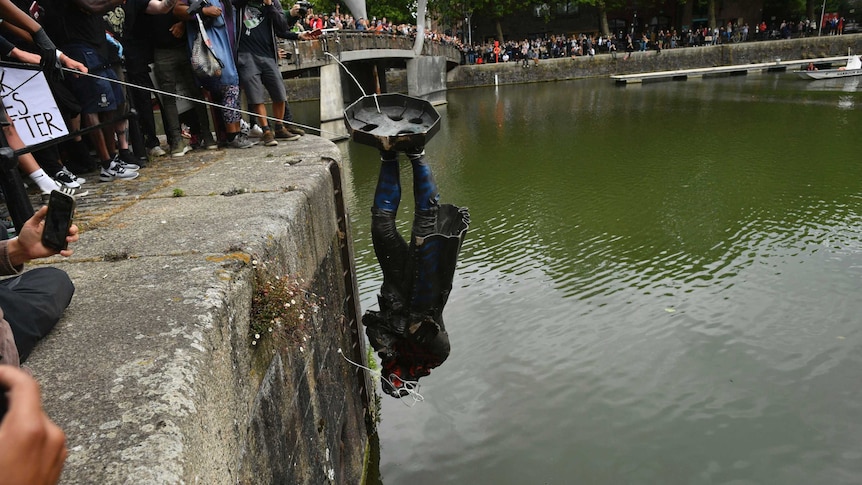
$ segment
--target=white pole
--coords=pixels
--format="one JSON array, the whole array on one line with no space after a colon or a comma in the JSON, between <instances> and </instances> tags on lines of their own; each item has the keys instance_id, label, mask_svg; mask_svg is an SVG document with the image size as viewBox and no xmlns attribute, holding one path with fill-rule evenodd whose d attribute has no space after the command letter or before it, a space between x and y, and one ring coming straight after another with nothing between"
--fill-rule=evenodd
<instances>
[{"instance_id":1,"label":"white pole","mask_svg":"<svg viewBox=\"0 0 862 485\"><path fill-rule=\"evenodd\" d=\"M821 36L822 26L825 14L825 8L826 0L824 0L822 5L821 16L818 32L818 37Z\"/></svg>"}]
</instances>

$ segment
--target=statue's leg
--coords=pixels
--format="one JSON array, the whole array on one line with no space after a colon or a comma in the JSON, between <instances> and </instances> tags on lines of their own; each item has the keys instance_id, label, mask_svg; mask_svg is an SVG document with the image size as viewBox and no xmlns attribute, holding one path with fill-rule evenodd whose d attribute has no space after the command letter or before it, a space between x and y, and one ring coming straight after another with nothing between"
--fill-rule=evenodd
<instances>
[{"instance_id":1,"label":"statue's leg","mask_svg":"<svg viewBox=\"0 0 862 485\"><path fill-rule=\"evenodd\" d=\"M427 236L435 231L440 195L429 165L425 161L424 147L418 147L406 153L412 165L413 177L413 187L415 203L415 212L412 233L414 238Z\"/></svg>"},{"instance_id":2,"label":"statue's leg","mask_svg":"<svg viewBox=\"0 0 862 485\"><path fill-rule=\"evenodd\" d=\"M375 192L373 209L383 210L392 212L393 214L397 213L401 198L401 190L398 159L398 152L388 151L381 151L381 164L377 186Z\"/></svg>"}]
</instances>

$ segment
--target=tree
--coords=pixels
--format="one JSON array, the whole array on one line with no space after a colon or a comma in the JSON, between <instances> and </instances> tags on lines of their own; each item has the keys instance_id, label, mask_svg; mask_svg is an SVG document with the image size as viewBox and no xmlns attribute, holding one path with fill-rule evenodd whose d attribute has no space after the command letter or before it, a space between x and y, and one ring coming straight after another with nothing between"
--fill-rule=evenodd
<instances>
[{"instance_id":1,"label":"tree","mask_svg":"<svg viewBox=\"0 0 862 485\"><path fill-rule=\"evenodd\" d=\"M504 0L500 1L490 0L473 0L474 10L478 15L485 15L494 21L497 34L497 39L502 45L504 38L500 21L504 17L517 13L522 12L535 3L529 0Z\"/></svg>"},{"instance_id":2,"label":"tree","mask_svg":"<svg viewBox=\"0 0 862 485\"><path fill-rule=\"evenodd\" d=\"M390 21L397 24L402 23L415 23L415 2L408 0L374 0L376 1L367 3L368 15L380 18L385 17ZM336 11L336 5L342 5L341 12L346 13L342 3L337 0L310 0L314 7L315 12L321 14L328 14ZM296 2L290 1L281 3L290 3L284 6L287 10Z\"/></svg>"},{"instance_id":3,"label":"tree","mask_svg":"<svg viewBox=\"0 0 862 485\"><path fill-rule=\"evenodd\" d=\"M579 0L579 3L596 7L598 11L599 23L599 29L604 36L610 36L610 32L607 14L608 9L613 9L623 7L626 2L622 0Z\"/></svg>"}]
</instances>

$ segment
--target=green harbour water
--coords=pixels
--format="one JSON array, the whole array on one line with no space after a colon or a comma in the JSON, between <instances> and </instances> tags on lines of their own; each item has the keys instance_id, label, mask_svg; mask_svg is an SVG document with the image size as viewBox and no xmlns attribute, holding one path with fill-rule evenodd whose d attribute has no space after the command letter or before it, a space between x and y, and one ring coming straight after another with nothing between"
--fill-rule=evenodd
<instances>
[{"instance_id":1,"label":"green harbour water","mask_svg":"<svg viewBox=\"0 0 862 485\"><path fill-rule=\"evenodd\" d=\"M862 142L862 89L858 79L825 82L797 80L790 72L619 87L606 78L449 91L448 104L439 107L442 127L426 148L444 202L469 207L473 221L461 254L445 318L453 349L448 360L420 382L424 401L411 407L383 394L379 438L379 484L862 484ZM370 208L377 178L378 154L370 148L345 141L345 164L362 309L376 308L376 294L382 279L370 241ZM409 164L402 163L405 196L401 208L402 234L408 231L412 208Z\"/></svg>"}]
</instances>

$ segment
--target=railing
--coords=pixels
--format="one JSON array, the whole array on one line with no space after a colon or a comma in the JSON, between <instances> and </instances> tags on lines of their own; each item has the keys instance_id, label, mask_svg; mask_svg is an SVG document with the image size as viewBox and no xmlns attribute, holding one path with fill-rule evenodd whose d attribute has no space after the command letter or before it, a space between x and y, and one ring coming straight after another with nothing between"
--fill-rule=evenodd
<instances>
[{"instance_id":1,"label":"railing","mask_svg":"<svg viewBox=\"0 0 862 485\"><path fill-rule=\"evenodd\" d=\"M405 51L405 58L413 56L408 51L412 51L414 44L414 37L397 34L384 34L353 31L338 30L327 32L316 41L282 41L281 48L290 54L290 58L280 64L282 71L294 71L319 67L327 64L332 61L325 53L329 53L339 58L341 53L351 51L371 51L367 59L374 59L373 50ZM426 39L423 43L422 55L445 57L449 63L456 64L461 63L461 52L456 46Z\"/></svg>"}]
</instances>

